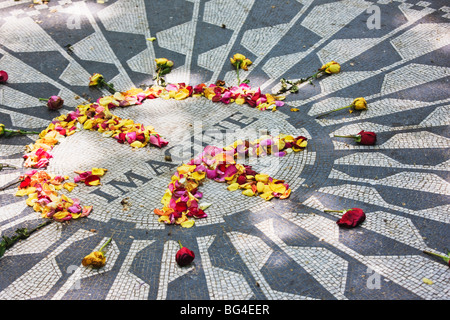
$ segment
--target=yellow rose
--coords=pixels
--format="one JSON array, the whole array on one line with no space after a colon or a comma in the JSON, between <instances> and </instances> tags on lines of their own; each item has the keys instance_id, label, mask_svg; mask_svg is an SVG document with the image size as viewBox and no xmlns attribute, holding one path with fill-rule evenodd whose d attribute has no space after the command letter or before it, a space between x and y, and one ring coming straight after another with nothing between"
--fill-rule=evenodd
<instances>
[{"instance_id":1,"label":"yellow rose","mask_svg":"<svg viewBox=\"0 0 450 320\"><path fill-rule=\"evenodd\" d=\"M247 58L243 55L238 53L234 55L233 58L235 61L241 61L241 62Z\"/></svg>"},{"instance_id":2,"label":"yellow rose","mask_svg":"<svg viewBox=\"0 0 450 320\"><path fill-rule=\"evenodd\" d=\"M5 130L5 125L4 124L0 124L0 136L4 134Z\"/></svg>"},{"instance_id":3,"label":"yellow rose","mask_svg":"<svg viewBox=\"0 0 450 320\"><path fill-rule=\"evenodd\" d=\"M99 251L95 251L88 255L83 258L82 263L83 266L91 266L94 268L100 268L104 266L106 261L106 258L104 253L102 250L108 245L111 240L111 237L100 249Z\"/></svg>"},{"instance_id":4,"label":"yellow rose","mask_svg":"<svg viewBox=\"0 0 450 320\"><path fill-rule=\"evenodd\" d=\"M334 61L331 61L321 67L319 70L319 71L323 71L327 73L332 74L339 73L340 71L340 67L339 63L338 63Z\"/></svg>"},{"instance_id":5,"label":"yellow rose","mask_svg":"<svg viewBox=\"0 0 450 320\"><path fill-rule=\"evenodd\" d=\"M168 59L164 58L158 58L156 59L155 60L155 61L158 67L159 66L165 66L168 61Z\"/></svg>"},{"instance_id":6,"label":"yellow rose","mask_svg":"<svg viewBox=\"0 0 450 320\"><path fill-rule=\"evenodd\" d=\"M337 63L331 65L324 71L327 73L332 74L336 74L340 72L340 65Z\"/></svg>"},{"instance_id":7,"label":"yellow rose","mask_svg":"<svg viewBox=\"0 0 450 320\"><path fill-rule=\"evenodd\" d=\"M246 67L252 64L252 61L250 59L246 58L241 62L240 66L242 69L247 71L249 69Z\"/></svg>"},{"instance_id":8,"label":"yellow rose","mask_svg":"<svg viewBox=\"0 0 450 320\"><path fill-rule=\"evenodd\" d=\"M97 73L93 74L94 75L90 77L89 87L90 86L94 86L98 85L103 78L104 77L100 74Z\"/></svg>"},{"instance_id":9,"label":"yellow rose","mask_svg":"<svg viewBox=\"0 0 450 320\"><path fill-rule=\"evenodd\" d=\"M367 109L367 104L366 100L362 97L361 97L354 99L354 100L352 104L355 110L363 110Z\"/></svg>"},{"instance_id":10,"label":"yellow rose","mask_svg":"<svg viewBox=\"0 0 450 320\"><path fill-rule=\"evenodd\" d=\"M106 259L103 253L98 251L94 252L93 252L87 256L82 260L82 265L85 266L91 266L94 268L100 268L104 266L106 261Z\"/></svg>"}]
</instances>

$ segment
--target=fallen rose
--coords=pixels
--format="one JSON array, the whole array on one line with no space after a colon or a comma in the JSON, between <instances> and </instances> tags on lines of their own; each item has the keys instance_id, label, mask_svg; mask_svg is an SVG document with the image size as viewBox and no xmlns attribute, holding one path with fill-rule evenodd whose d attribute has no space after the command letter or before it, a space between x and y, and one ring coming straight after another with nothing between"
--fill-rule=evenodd
<instances>
[{"instance_id":1,"label":"fallen rose","mask_svg":"<svg viewBox=\"0 0 450 320\"><path fill-rule=\"evenodd\" d=\"M237 53L238 54L234 54L232 58L230 58L230 61L232 65L236 67L236 72L237 74L238 86L241 82L239 76L239 69L242 68L242 69L247 71L249 66L252 64L252 61L244 56L244 55Z\"/></svg>"},{"instance_id":2,"label":"fallen rose","mask_svg":"<svg viewBox=\"0 0 450 320\"><path fill-rule=\"evenodd\" d=\"M331 61L326 64L322 66L319 70L319 71L329 73L327 74L332 74L339 73L341 68L339 63L338 63L334 61Z\"/></svg>"},{"instance_id":3,"label":"fallen rose","mask_svg":"<svg viewBox=\"0 0 450 320\"><path fill-rule=\"evenodd\" d=\"M312 79L316 79L320 76L324 74L335 74L339 73L341 69L340 64L334 61L331 61L319 68L317 72L305 78L302 78L296 81L292 81L284 79L285 78L280 79L281 84L281 88L278 92L278 94L283 93L288 91L292 93L297 93L299 90L299 85L308 81L312 84ZM288 84L292 86L288 87Z\"/></svg>"},{"instance_id":4,"label":"fallen rose","mask_svg":"<svg viewBox=\"0 0 450 320\"><path fill-rule=\"evenodd\" d=\"M156 84L163 86L165 85L165 81L163 77L162 76L171 72L171 70L174 64L173 61L169 60L165 58L157 58L155 59L156 65L156 76L152 79L156 80Z\"/></svg>"},{"instance_id":5,"label":"fallen rose","mask_svg":"<svg viewBox=\"0 0 450 320\"><path fill-rule=\"evenodd\" d=\"M353 209L339 210L324 210L324 212L336 212L343 213L342 217L336 222L340 227L347 228L353 228L359 225L363 222L364 222L366 217L365 214L362 209L358 208L351 208Z\"/></svg>"},{"instance_id":6,"label":"fallen rose","mask_svg":"<svg viewBox=\"0 0 450 320\"><path fill-rule=\"evenodd\" d=\"M47 106L49 110L57 110L63 107L64 101L60 96L51 96L51 97L47 99L45 98L39 98L40 101L47 101Z\"/></svg>"},{"instance_id":7,"label":"fallen rose","mask_svg":"<svg viewBox=\"0 0 450 320\"><path fill-rule=\"evenodd\" d=\"M367 108L367 102L364 97L361 97L354 99L352 103L350 105L332 110L328 112L323 113L315 117L317 119L332 113L338 111L349 108L351 108L350 112L352 112L352 110L356 110L360 111L368 109Z\"/></svg>"},{"instance_id":8,"label":"fallen rose","mask_svg":"<svg viewBox=\"0 0 450 320\"><path fill-rule=\"evenodd\" d=\"M89 79L89 86L94 86L101 87L106 86L110 92L111 91L112 93L116 93L116 91L114 88L114 84L110 83L107 83L104 79L103 75L102 75L98 73L94 73Z\"/></svg>"},{"instance_id":9,"label":"fallen rose","mask_svg":"<svg viewBox=\"0 0 450 320\"><path fill-rule=\"evenodd\" d=\"M442 258L447 264L450 268L450 250L447 254L447 255L436 254L436 253L430 251L424 250L423 252L427 254Z\"/></svg>"},{"instance_id":10,"label":"fallen rose","mask_svg":"<svg viewBox=\"0 0 450 320\"><path fill-rule=\"evenodd\" d=\"M362 131L355 135L342 136L340 135L334 135L334 137L348 138L352 138L358 143L362 145L374 145L376 142L376 138L377 140L376 134L373 132Z\"/></svg>"},{"instance_id":11,"label":"fallen rose","mask_svg":"<svg viewBox=\"0 0 450 320\"><path fill-rule=\"evenodd\" d=\"M82 263L83 266L91 266L94 268L100 268L104 266L106 262L106 259L105 254L102 250L108 245L112 238L111 238L97 251L95 251L91 253L87 256L83 258Z\"/></svg>"},{"instance_id":12,"label":"fallen rose","mask_svg":"<svg viewBox=\"0 0 450 320\"><path fill-rule=\"evenodd\" d=\"M0 83L4 83L7 82L8 78L8 73L6 71L2 70L0 70Z\"/></svg>"},{"instance_id":13,"label":"fallen rose","mask_svg":"<svg viewBox=\"0 0 450 320\"><path fill-rule=\"evenodd\" d=\"M180 240L179 242L180 248L177 252L175 258L176 261L179 266L182 267L188 265L195 259L195 255L194 252L185 247L182 246Z\"/></svg>"}]
</instances>

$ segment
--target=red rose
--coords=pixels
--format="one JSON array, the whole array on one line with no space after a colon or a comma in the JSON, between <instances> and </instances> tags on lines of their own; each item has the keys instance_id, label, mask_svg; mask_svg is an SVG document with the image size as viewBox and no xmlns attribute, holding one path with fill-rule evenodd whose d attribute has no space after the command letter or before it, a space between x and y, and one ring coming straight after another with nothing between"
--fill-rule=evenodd
<instances>
[{"instance_id":1,"label":"red rose","mask_svg":"<svg viewBox=\"0 0 450 320\"><path fill-rule=\"evenodd\" d=\"M353 208L350 210L345 211L341 218L337 221L337 224L341 227L348 228L352 228L357 226L362 223L365 219L366 218L365 214L362 209L357 208Z\"/></svg>"},{"instance_id":2,"label":"red rose","mask_svg":"<svg viewBox=\"0 0 450 320\"><path fill-rule=\"evenodd\" d=\"M376 134L373 132L368 132L362 131L357 135L359 136L356 140L359 144L366 145L374 145L376 142Z\"/></svg>"},{"instance_id":3,"label":"red rose","mask_svg":"<svg viewBox=\"0 0 450 320\"><path fill-rule=\"evenodd\" d=\"M195 256L194 252L185 247L182 246L180 242L180 247L181 247L177 252L175 258L175 259L179 266L183 267L189 264L194 260Z\"/></svg>"},{"instance_id":4,"label":"red rose","mask_svg":"<svg viewBox=\"0 0 450 320\"><path fill-rule=\"evenodd\" d=\"M7 72L6 72L2 70L0 72L0 83L4 83L8 80L8 76Z\"/></svg>"},{"instance_id":5,"label":"red rose","mask_svg":"<svg viewBox=\"0 0 450 320\"><path fill-rule=\"evenodd\" d=\"M364 145L374 145L376 142L376 135L374 132L370 132L362 131L357 134L359 135L350 135L346 136L338 135L334 135L334 137L348 138L352 138L358 143Z\"/></svg>"}]
</instances>

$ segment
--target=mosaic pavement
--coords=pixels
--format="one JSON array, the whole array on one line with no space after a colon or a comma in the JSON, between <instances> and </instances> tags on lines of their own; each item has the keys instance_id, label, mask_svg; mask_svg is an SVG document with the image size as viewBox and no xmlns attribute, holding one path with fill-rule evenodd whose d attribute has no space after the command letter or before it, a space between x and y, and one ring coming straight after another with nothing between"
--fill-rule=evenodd
<instances>
[{"instance_id":1,"label":"mosaic pavement","mask_svg":"<svg viewBox=\"0 0 450 320\"><path fill-rule=\"evenodd\" d=\"M99 187L77 187L71 194L95 207L89 217L66 223L53 223L10 248L0 260L0 299L7 300L139 300L322 300L448 300L450 296L450 269L443 261L424 254L423 250L445 253L450 246L449 121L449 93L450 7L446 1L389 0L367 1L288 0L284 1L248 0L178 0L168 1L150 0L60 1L31 5L31 1L0 1L0 69L9 72L8 84L0 85L0 120L7 128L44 130L52 119L107 93L87 86L89 76L99 71L120 90L152 84L156 58L163 57L173 60L176 66L166 77L166 82L212 83L220 79L231 85L237 81L228 57L239 52L250 58L254 64L240 76L265 92L278 92L280 78L293 80L305 77L330 60L339 61L343 72L302 85L299 92L287 95L286 105L275 112L254 110L246 105L214 103L206 99L189 98L181 101L156 99L137 106L114 110L117 115L151 125L171 143L163 149L148 147L136 150L86 130L68 137L55 147L48 172L73 176L73 171L102 166L109 170ZM159 223L154 214L175 167L195 155L202 146L253 134L263 130L309 137L308 147L303 151L283 158L260 160L253 166L288 182L293 191L289 199L268 201L227 191L223 185L206 182L203 188L209 216L188 229ZM11 236L17 228L37 226L43 219L15 195L15 187L0 192L0 233ZM5 186L27 170L22 169L24 146L36 140L36 135L0 139L0 162L19 167L0 171L0 186ZM338 216L323 209L363 208L368 219L356 229L340 229L336 223ZM97 270L81 266L81 258L100 247L111 236L105 268ZM315 115L347 104L361 95L369 102L369 109L360 113L338 112L318 120ZM364 130L378 132L377 146L361 146L332 135L354 133ZM179 240L197 254L192 265L180 269L174 261ZM63 109L50 112L38 98L59 95L66 101ZM174 162L163 161L168 154Z\"/></svg>"}]
</instances>

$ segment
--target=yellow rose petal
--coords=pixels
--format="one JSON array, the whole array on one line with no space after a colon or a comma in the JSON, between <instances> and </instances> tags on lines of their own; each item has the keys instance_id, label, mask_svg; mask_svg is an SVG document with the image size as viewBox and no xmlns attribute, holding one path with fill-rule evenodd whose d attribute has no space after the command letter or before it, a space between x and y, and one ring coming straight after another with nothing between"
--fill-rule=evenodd
<instances>
[{"instance_id":1,"label":"yellow rose petal","mask_svg":"<svg viewBox=\"0 0 450 320\"><path fill-rule=\"evenodd\" d=\"M101 168L92 168L92 170L91 170L93 175L102 176L107 172L107 169Z\"/></svg>"},{"instance_id":2,"label":"yellow rose petal","mask_svg":"<svg viewBox=\"0 0 450 320\"><path fill-rule=\"evenodd\" d=\"M233 183L231 184L226 188L230 191L234 191L238 189L239 189L239 184L237 183Z\"/></svg>"},{"instance_id":3,"label":"yellow rose petal","mask_svg":"<svg viewBox=\"0 0 450 320\"><path fill-rule=\"evenodd\" d=\"M254 196L255 194L252 189L247 189L243 191L242 194L246 195L247 196Z\"/></svg>"},{"instance_id":4,"label":"yellow rose petal","mask_svg":"<svg viewBox=\"0 0 450 320\"><path fill-rule=\"evenodd\" d=\"M195 223L195 221L193 220L189 220L182 222L180 225L184 228L188 228L192 227Z\"/></svg>"}]
</instances>

